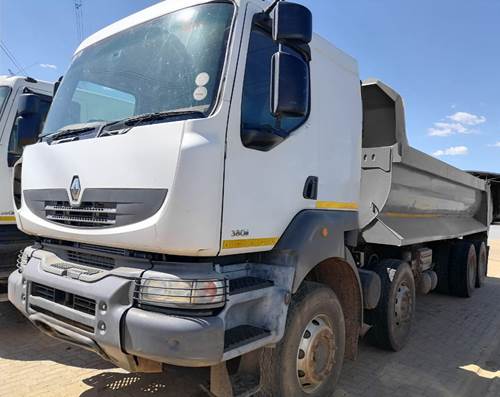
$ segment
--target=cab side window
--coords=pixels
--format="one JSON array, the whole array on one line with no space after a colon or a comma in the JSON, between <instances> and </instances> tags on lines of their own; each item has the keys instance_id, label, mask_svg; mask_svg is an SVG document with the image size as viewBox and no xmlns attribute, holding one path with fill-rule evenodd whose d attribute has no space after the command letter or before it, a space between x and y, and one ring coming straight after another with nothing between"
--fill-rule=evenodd
<instances>
[{"instance_id":1,"label":"cab side window","mask_svg":"<svg viewBox=\"0 0 500 397\"><path fill-rule=\"evenodd\" d=\"M279 46L273 40L270 34L257 26L254 27L251 33L247 58L242 101L242 135L249 130L263 130L271 132L274 131L289 134L303 124L307 118L287 117L278 118L273 115L271 111L271 79L272 59L273 55L279 51ZM283 46L282 51L301 56L298 52L288 46ZM244 138L242 143L246 144Z\"/></svg>"},{"instance_id":2,"label":"cab side window","mask_svg":"<svg viewBox=\"0 0 500 397\"><path fill-rule=\"evenodd\" d=\"M20 158L23 152L23 147L19 143L19 137L17 131L17 114L16 119L13 126L10 136L8 149L9 157L13 157ZM40 99L40 116L42 121L45 121L47 115L52 101L51 97L43 95L39 95Z\"/></svg>"}]
</instances>

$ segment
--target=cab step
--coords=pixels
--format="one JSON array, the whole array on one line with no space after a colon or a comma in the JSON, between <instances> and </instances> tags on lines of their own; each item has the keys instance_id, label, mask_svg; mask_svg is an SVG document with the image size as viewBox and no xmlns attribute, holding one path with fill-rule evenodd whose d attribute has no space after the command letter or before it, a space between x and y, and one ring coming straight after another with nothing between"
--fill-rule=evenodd
<instances>
[{"instance_id":1,"label":"cab step","mask_svg":"<svg viewBox=\"0 0 500 397\"><path fill-rule=\"evenodd\" d=\"M267 280L255 277L249 276L230 280L229 287L229 294L234 295L248 292L260 289L268 288L274 286L274 282L270 280Z\"/></svg>"},{"instance_id":2,"label":"cab step","mask_svg":"<svg viewBox=\"0 0 500 397\"><path fill-rule=\"evenodd\" d=\"M265 329L256 327L249 325L242 325L225 331L225 336L224 351L226 352L256 341L264 338L270 336L271 332Z\"/></svg>"}]
</instances>

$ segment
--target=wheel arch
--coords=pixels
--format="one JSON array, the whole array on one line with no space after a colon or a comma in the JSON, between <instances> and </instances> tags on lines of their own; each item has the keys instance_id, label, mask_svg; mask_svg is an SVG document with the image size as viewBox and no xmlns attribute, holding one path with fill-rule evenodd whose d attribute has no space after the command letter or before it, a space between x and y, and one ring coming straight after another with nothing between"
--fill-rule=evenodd
<instances>
[{"instance_id":1,"label":"wheel arch","mask_svg":"<svg viewBox=\"0 0 500 397\"><path fill-rule=\"evenodd\" d=\"M353 258L346 244L347 234L358 229L358 213L353 211L339 211L305 210L296 215L276 246L275 251L287 252L292 254L295 271L292 289L292 293L296 293L304 280L318 282L331 287L340 300L344 314L346 325L346 357L350 359L356 359L358 348L358 341L363 323L363 294L361 281Z\"/></svg>"},{"instance_id":2,"label":"wheel arch","mask_svg":"<svg viewBox=\"0 0 500 397\"><path fill-rule=\"evenodd\" d=\"M346 348L345 353L346 357L352 360L356 359L358 351L358 342L363 322L363 298L359 276L355 268L344 258L333 257L324 260L315 266L305 278L305 280L317 282L325 285L331 288L337 296L341 304L344 315L346 331Z\"/></svg>"}]
</instances>

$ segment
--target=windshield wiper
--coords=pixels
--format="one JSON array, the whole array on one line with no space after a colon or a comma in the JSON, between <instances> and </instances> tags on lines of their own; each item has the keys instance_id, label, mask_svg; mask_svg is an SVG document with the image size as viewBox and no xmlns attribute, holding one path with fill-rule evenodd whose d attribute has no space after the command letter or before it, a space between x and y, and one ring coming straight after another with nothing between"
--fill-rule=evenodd
<instances>
[{"instance_id":1,"label":"windshield wiper","mask_svg":"<svg viewBox=\"0 0 500 397\"><path fill-rule=\"evenodd\" d=\"M106 123L94 123L77 127L69 128L64 128L54 133L46 136L42 138L44 138L51 142L62 139L66 137L74 137L82 133L96 130L102 128Z\"/></svg>"},{"instance_id":2,"label":"windshield wiper","mask_svg":"<svg viewBox=\"0 0 500 397\"><path fill-rule=\"evenodd\" d=\"M145 114L134 116L120 120L109 123L105 125L101 128L101 132L107 129L112 126L123 125L127 127L133 127L137 126L146 122L150 122L162 120L170 118L189 116L195 116L199 118L205 117L205 113L200 110L177 110L175 111L165 111Z\"/></svg>"},{"instance_id":3,"label":"windshield wiper","mask_svg":"<svg viewBox=\"0 0 500 397\"><path fill-rule=\"evenodd\" d=\"M134 116L120 120L109 122L96 122L84 124L78 124L64 128L52 134L44 136L43 138L50 142L67 138L75 137L83 133L97 130L97 137L103 136L109 132L109 127L115 127L122 126L131 128L147 122L152 122L169 118L173 118L177 117L181 118L187 116L194 116L197 118L201 118L205 117L205 113L200 110L189 110L179 110L158 112L145 114ZM119 128L115 128L112 131L121 129Z\"/></svg>"}]
</instances>

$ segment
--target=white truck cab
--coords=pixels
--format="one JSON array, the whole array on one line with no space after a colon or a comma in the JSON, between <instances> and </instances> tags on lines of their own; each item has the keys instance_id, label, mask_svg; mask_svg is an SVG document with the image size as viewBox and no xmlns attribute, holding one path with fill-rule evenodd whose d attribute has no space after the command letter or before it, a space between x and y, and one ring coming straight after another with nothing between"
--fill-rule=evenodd
<instances>
[{"instance_id":1,"label":"white truck cab","mask_svg":"<svg viewBox=\"0 0 500 397\"><path fill-rule=\"evenodd\" d=\"M494 217L490 184L411 148L406 137L403 100L396 92L376 79L361 84L356 61L312 32L312 15L306 7L289 2L250 0L182 0L161 2L108 27L86 39L76 51L73 62L58 89L39 142L26 148L14 171L19 178L14 193L18 226L36 242L24 251L18 269L9 278L9 300L43 332L93 351L128 371L161 371L163 364L191 367L212 367L211 393L218 396L249 395L259 390L270 396L332 396L345 358L356 358L359 337L368 332L375 345L395 351L402 349L409 338L417 290L425 294L437 288L467 298L486 278L488 229ZM28 123L21 135L34 135Z\"/></svg>"},{"instance_id":2,"label":"white truck cab","mask_svg":"<svg viewBox=\"0 0 500 397\"><path fill-rule=\"evenodd\" d=\"M13 206L12 190L13 182L13 166L20 158L23 150L17 131L18 106L21 95L30 92L40 97L40 121L42 122L45 118L51 103L53 84L26 77L16 76L0 76L0 284L6 280L11 271L15 267L17 255L20 249L26 247L30 240L26 235L18 231Z\"/></svg>"}]
</instances>

